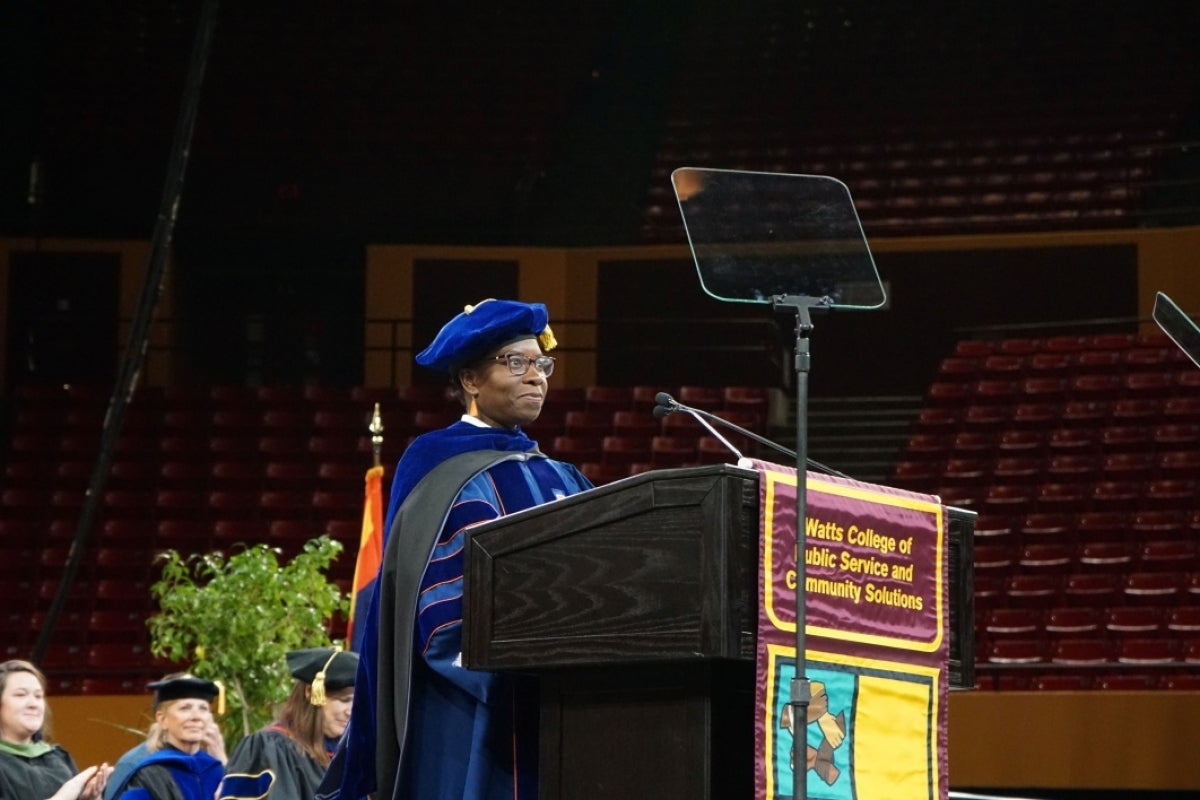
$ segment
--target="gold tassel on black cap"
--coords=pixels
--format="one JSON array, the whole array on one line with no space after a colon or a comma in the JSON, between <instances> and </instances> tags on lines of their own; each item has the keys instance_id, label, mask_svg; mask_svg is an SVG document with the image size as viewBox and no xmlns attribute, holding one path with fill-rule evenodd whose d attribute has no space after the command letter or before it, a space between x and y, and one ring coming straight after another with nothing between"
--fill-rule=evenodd
<instances>
[{"instance_id":1,"label":"gold tassel on black cap","mask_svg":"<svg viewBox=\"0 0 1200 800\"><path fill-rule=\"evenodd\" d=\"M335 646L333 652L320 671L315 676L312 682L310 696L310 703L314 706L324 706L326 703L326 689L325 685L326 671L341 651L341 646Z\"/></svg>"},{"instance_id":2,"label":"gold tassel on black cap","mask_svg":"<svg viewBox=\"0 0 1200 800\"><path fill-rule=\"evenodd\" d=\"M217 686L218 692L216 699L215 714L222 717L226 712L226 691L223 681L212 681Z\"/></svg>"}]
</instances>

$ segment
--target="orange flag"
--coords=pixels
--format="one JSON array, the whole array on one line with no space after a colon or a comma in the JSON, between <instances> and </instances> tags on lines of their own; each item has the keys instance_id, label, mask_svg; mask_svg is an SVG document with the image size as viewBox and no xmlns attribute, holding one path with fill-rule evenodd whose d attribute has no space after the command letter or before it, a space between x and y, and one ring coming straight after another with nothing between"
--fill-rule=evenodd
<instances>
[{"instance_id":1,"label":"orange flag","mask_svg":"<svg viewBox=\"0 0 1200 800\"><path fill-rule=\"evenodd\" d=\"M382 487L383 466L374 466L366 471L362 530L356 563L346 637L351 651L359 652L363 631L355 626L358 610L362 609L364 614L376 584L382 560L383 522Z\"/></svg>"}]
</instances>

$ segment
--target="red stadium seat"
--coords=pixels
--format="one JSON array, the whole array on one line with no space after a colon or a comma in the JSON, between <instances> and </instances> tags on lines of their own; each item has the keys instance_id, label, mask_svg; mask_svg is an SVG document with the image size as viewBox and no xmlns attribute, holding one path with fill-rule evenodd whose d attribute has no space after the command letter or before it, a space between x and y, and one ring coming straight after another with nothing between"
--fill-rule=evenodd
<instances>
[{"instance_id":1,"label":"red stadium seat","mask_svg":"<svg viewBox=\"0 0 1200 800\"><path fill-rule=\"evenodd\" d=\"M1121 641L1117 648L1116 659L1119 663L1128 664L1169 664L1177 662L1179 657L1179 643L1175 640L1167 638L1129 638Z\"/></svg>"},{"instance_id":2,"label":"red stadium seat","mask_svg":"<svg viewBox=\"0 0 1200 800\"><path fill-rule=\"evenodd\" d=\"M1015 541L1015 534L1017 530L1017 518L1011 515L990 513L980 513L976 520L973 535L977 546L983 543L996 543L1003 544Z\"/></svg>"},{"instance_id":3,"label":"red stadium seat","mask_svg":"<svg viewBox=\"0 0 1200 800\"><path fill-rule=\"evenodd\" d=\"M1045 440L1050 456L1075 454L1092 455L1098 445L1099 437L1096 431L1086 428L1059 428L1051 431Z\"/></svg>"},{"instance_id":4,"label":"red stadium seat","mask_svg":"<svg viewBox=\"0 0 1200 800\"><path fill-rule=\"evenodd\" d=\"M1058 635L1065 634L1075 635L1094 634L1100 634L1102 621L1100 609L1095 607L1083 607L1061 606L1052 608L1045 614L1044 628L1047 633Z\"/></svg>"},{"instance_id":5,"label":"red stadium seat","mask_svg":"<svg viewBox=\"0 0 1200 800\"><path fill-rule=\"evenodd\" d=\"M1014 547L1000 544L977 544L973 550L973 561L976 574L982 574L991 573L1005 575L1009 573L1016 562L1016 551Z\"/></svg>"},{"instance_id":6,"label":"red stadium seat","mask_svg":"<svg viewBox=\"0 0 1200 800\"><path fill-rule=\"evenodd\" d=\"M1061 579L1058 575L1019 573L1009 576L1006 585L1006 594L1012 606L1045 608L1058 602L1061 589Z\"/></svg>"},{"instance_id":7,"label":"red stadium seat","mask_svg":"<svg viewBox=\"0 0 1200 800\"><path fill-rule=\"evenodd\" d=\"M1016 609L1008 608L996 608L986 614L985 630L989 636L994 637L1014 636L1028 638L1035 638L1041 636L1043 632L1042 610L1025 608Z\"/></svg>"},{"instance_id":8,"label":"red stadium seat","mask_svg":"<svg viewBox=\"0 0 1200 800\"><path fill-rule=\"evenodd\" d=\"M962 416L962 424L974 431L989 431L998 432L1010 421L1012 413L1012 406L1008 403L998 403L994 404L973 404L966 407Z\"/></svg>"},{"instance_id":9,"label":"red stadium seat","mask_svg":"<svg viewBox=\"0 0 1200 800\"><path fill-rule=\"evenodd\" d=\"M1102 675L1097 678L1095 688L1101 691L1145 691L1158 689L1158 679L1153 675L1142 673L1126 673L1113 675ZM1121 661L1120 656L1117 661Z\"/></svg>"},{"instance_id":10,"label":"red stadium seat","mask_svg":"<svg viewBox=\"0 0 1200 800\"><path fill-rule=\"evenodd\" d=\"M580 465L581 472L596 486L604 485L629 476L631 471L626 465L609 464L598 462L585 462Z\"/></svg>"},{"instance_id":11,"label":"red stadium seat","mask_svg":"<svg viewBox=\"0 0 1200 800\"><path fill-rule=\"evenodd\" d=\"M1171 371L1160 370L1158 371L1140 371L1127 374L1122 381L1124 390L1134 396L1165 398L1171 394L1175 384L1174 376Z\"/></svg>"},{"instance_id":12,"label":"red stadium seat","mask_svg":"<svg viewBox=\"0 0 1200 800\"><path fill-rule=\"evenodd\" d=\"M562 435L554 438L549 452L558 459L578 464L590 461L599 462L601 453L599 440L589 436Z\"/></svg>"},{"instance_id":13,"label":"red stadium seat","mask_svg":"<svg viewBox=\"0 0 1200 800\"><path fill-rule=\"evenodd\" d=\"M1182 592L1180 573L1155 571L1154 572L1139 571L1126 574L1122 580L1121 592L1129 604L1168 604L1176 601Z\"/></svg>"},{"instance_id":14,"label":"red stadium seat","mask_svg":"<svg viewBox=\"0 0 1200 800\"><path fill-rule=\"evenodd\" d=\"M1061 574L1072 570L1075 564L1074 551L1070 545L1060 542L1048 542L1025 543L1018 556L1017 565L1020 570L1030 575L1040 573Z\"/></svg>"},{"instance_id":15,"label":"red stadium seat","mask_svg":"<svg viewBox=\"0 0 1200 800\"><path fill-rule=\"evenodd\" d=\"M1164 479L1183 480L1193 480L1200 479L1200 450L1194 449L1187 450L1173 450L1161 453L1156 459L1157 477Z\"/></svg>"},{"instance_id":16,"label":"red stadium seat","mask_svg":"<svg viewBox=\"0 0 1200 800\"><path fill-rule=\"evenodd\" d=\"M1112 540L1114 541L1089 541L1081 544L1079 556L1080 569L1101 572L1111 572L1115 570L1129 568L1134 563L1134 554L1132 546L1128 542Z\"/></svg>"},{"instance_id":17,"label":"red stadium seat","mask_svg":"<svg viewBox=\"0 0 1200 800\"><path fill-rule=\"evenodd\" d=\"M679 467L696 462L698 456L695 442L677 437L663 436L653 436L650 441L650 455L649 462L657 468L664 468Z\"/></svg>"},{"instance_id":18,"label":"red stadium seat","mask_svg":"<svg viewBox=\"0 0 1200 800\"><path fill-rule=\"evenodd\" d=\"M956 342L953 350L954 356L969 358L982 358L997 352L997 344L993 341L964 339Z\"/></svg>"},{"instance_id":19,"label":"red stadium seat","mask_svg":"<svg viewBox=\"0 0 1200 800\"><path fill-rule=\"evenodd\" d=\"M1163 402L1162 414L1165 423L1174 424L1191 424L1200 422L1200 396L1188 396L1166 398Z\"/></svg>"},{"instance_id":20,"label":"red stadium seat","mask_svg":"<svg viewBox=\"0 0 1200 800\"><path fill-rule=\"evenodd\" d=\"M611 415L617 411L629 411L633 409L633 398L631 386L587 386L584 391L584 409L588 412Z\"/></svg>"},{"instance_id":21,"label":"red stadium seat","mask_svg":"<svg viewBox=\"0 0 1200 800\"><path fill-rule=\"evenodd\" d=\"M79 683L79 692L84 695L119 695L140 694L145 691L145 681L133 677L111 676L103 677L83 677Z\"/></svg>"},{"instance_id":22,"label":"red stadium seat","mask_svg":"<svg viewBox=\"0 0 1200 800\"><path fill-rule=\"evenodd\" d=\"M1155 421L1161 413L1161 403L1158 399L1152 398L1136 397L1138 398L1121 398L1113 402L1110 416L1118 425L1146 423Z\"/></svg>"},{"instance_id":23,"label":"red stadium seat","mask_svg":"<svg viewBox=\"0 0 1200 800\"><path fill-rule=\"evenodd\" d=\"M1125 538L1129 529L1129 515L1121 512L1094 512L1088 511L1077 515L1075 529L1077 537L1081 542L1104 541L1109 541Z\"/></svg>"},{"instance_id":24,"label":"red stadium seat","mask_svg":"<svg viewBox=\"0 0 1200 800\"><path fill-rule=\"evenodd\" d=\"M1111 402L1119 396L1122 386L1120 378L1116 375L1105 373L1098 374L1086 374L1078 375L1071 379L1069 385L1069 396L1071 400L1098 401L1104 401Z\"/></svg>"},{"instance_id":25,"label":"red stadium seat","mask_svg":"<svg viewBox=\"0 0 1200 800\"><path fill-rule=\"evenodd\" d=\"M257 492L259 487L263 485L263 465L255 461L243 461L237 458L216 458L211 463L211 468L209 472L209 488L218 491L252 491Z\"/></svg>"},{"instance_id":26,"label":"red stadium seat","mask_svg":"<svg viewBox=\"0 0 1200 800\"><path fill-rule=\"evenodd\" d=\"M263 518L269 520L308 520L311 515L310 501L311 497L311 489L307 492L296 489L269 489L263 491L259 497L258 513Z\"/></svg>"},{"instance_id":27,"label":"red stadium seat","mask_svg":"<svg viewBox=\"0 0 1200 800\"><path fill-rule=\"evenodd\" d=\"M610 434L612 430L613 418L611 412L570 411L566 413L564 430L567 436L576 437L586 437L592 439L597 445L603 437Z\"/></svg>"},{"instance_id":28,"label":"red stadium seat","mask_svg":"<svg viewBox=\"0 0 1200 800\"><path fill-rule=\"evenodd\" d=\"M1117 425L1104 428L1100 433L1099 444L1103 452L1110 455L1128 454L1137 456L1144 455L1141 451L1147 450L1151 445L1149 428L1143 426L1133 425Z\"/></svg>"},{"instance_id":29,"label":"red stadium seat","mask_svg":"<svg viewBox=\"0 0 1200 800\"><path fill-rule=\"evenodd\" d=\"M119 672L127 672L149 669L151 658L148 645L129 642L94 643L86 649L85 667L92 673Z\"/></svg>"},{"instance_id":30,"label":"red stadium seat","mask_svg":"<svg viewBox=\"0 0 1200 800\"><path fill-rule=\"evenodd\" d=\"M949 356L941 360L938 368L936 380L946 382L963 382L972 384L978 380L982 372L982 362L979 358L956 356Z\"/></svg>"},{"instance_id":31,"label":"red stadium seat","mask_svg":"<svg viewBox=\"0 0 1200 800\"><path fill-rule=\"evenodd\" d=\"M651 460L651 452L650 439L644 437L609 435L603 437L601 443L601 462L626 468L634 462L646 462Z\"/></svg>"},{"instance_id":32,"label":"red stadium seat","mask_svg":"<svg viewBox=\"0 0 1200 800\"><path fill-rule=\"evenodd\" d=\"M996 447L1003 454L1014 457L1031 456L1043 450L1044 446L1044 437L1040 431L1016 429L1003 431L997 440Z\"/></svg>"},{"instance_id":33,"label":"red stadium seat","mask_svg":"<svg viewBox=\"0 0 1200 800\"><path fill-rule=\"evenodd\" d=\"M1002 638L993 642L984 656L988 663L1003 665L1040 663L1045 662L1047 653L1046 644L1043 640L1034 638Z\"/></svg>"},{"instance_id":34,"label":"red stadium seat","mask_svg":"<svg viewBox=\"0 0 1200 800\"><path fill-rule=\"evenodd\" d=\"M701 437L696 441L697 461L701 464L709 464L732 463L736 462L736 456L724 443L712 436L707 435Z\"/></svg>"},{"instance_id":35,"label":"red stadium seat","mask_svg":"<svg viewBox=\"0 0 1200 800\"><path fill-rule=\"evenodd\" d=\"M1090 688L1089 676L1071 673L1052 673L1054 674L1038 675L1033 678L1032 689L1039 691L1081 691Z\"/></svg>"},{"instance_id":36,"label":"red stadium seat","mask_svg":"<svg viewBox=\"0 0 1200 800\"><path fill-rule=\"evenodd\" d=\"M1197 497L1197 489L1200 480L1163 478L1151 480L1147 483L1144 498L1144 507L1150 509L1186 509L1192 507Z\"/></svg>"},{"instance_id":37,"label":"red stadium seat","mask_svg":"<svg viewBox=\"0 0 1200 800\"><path fill-rule=\"evenodd\" d=\"M89 631L89 639L92 643L109 642L139 642L148 645L150 638L145 615L139 611L125 610L94 610L87 618L87 627Z\"/></svg>"},{"instance_id":38,"label":"red stadium seat","mask_svg":"<svg viewBox=\"0 0 1200 800\"><path fill-rule=\"evenodd\" d=\"M267 543L268 539L268 530L260 521L244 518L216 518L213 523L211 536L212 547L223 550L238 550L245 546Z\"/></svg>"},{"instance_id":39,"label":"red stadium seat","mask_svg":"<svg viewBox=\"0 0 1200 800\"><path fill-rule=\"evenodd\" d=\"M1111 636L1123 639L1132 636L1147 637L1162 631L1164 614L1161 608L1153 606L1118 606L1105 610L1104 630Z\"/></svg>"},{"instance_id":40,"label":"red stadium seat","mask_svg":"<svg viewBox=\"0 0 1200 800\"><path fill-rule=\"evenodd\" d=\"M909 460L902 460L894 465L889 483L898 488L923 491L929 490L936 476L941 474L936 465L926 460L913 461Z\"/></svg>"},{"instance_id":41,"label":"red stadium seat","mask_svg":"<svg viewBox=\"0 0 1200 800\"><path fill-rule=\"evenodd\" d=\"M292 461L271 461L266 464L263 471L264 478L263 484L266 489L280 490L293 489L312 489L317 480L317 466L308 461Z\"/></svg>"},{"instance_id":42,"label":"red stadium seat","mask_svg":"<svg viewBox=\"0 0 1200 800\"><path fill-rule=\"evenodd\" d=\"M1063 416L1063 407L1060 403L1052 402L1020 402L1015 405L1011 418L1011 426L1009 430L1016 430L1039 431L1058 425Z\"/></svg>"},{"instance_id":43,"label":"red stadium seat","mask_svg":"<svg viewBox=\"0 0 1200 800\"><path fill-rule=\"evenodd\" d=\"M676 400L682 404L707 411L716 412L722 408L724 401L723 389L716 387L689 385L679 386L675 396Z\"/></svg>"},{"instance_id":44,"label":"red stadium seat","mask_svg":"<svg viewBox=\"0 0 1200 800\"><path fill-rule=\"evenodd\" d=\"M1037 480L1042 472L1043 462L1041 458L1027 456L1025 457L1001 457L996 459L992 472L992 477L995 482L1003 484L1030 484Z\"/></svg>"},{"instance_id":45,"label":"red stadium seat","mask_svg":"<svg viewBox=\"0 0 1200 800\"><path fill-rule=\"evenodd\" d=\"M661 422L645 411L618 410L613 413L610 428L614 435L639 437L648 440L659 433L661 429Z\"/></svg>"},{"instance_id":46,"label":"red stadium seat","mask_svg":"<svg viewBox=\"0 0 1200 800\"><path fill-rule=\"evenodd\" d=\"M1099 458L1092 453L1076 452L1070 452L1052 455L1046 462L1045 469L1046 480L1050 482L1089 482L1096 479L1100 473L1101 465Z\"/></svg>"},{"instance_id":47,"label":"red stadium seat","mask_svg":"<svg viewBox=\"0 0 1200 800\"><path fill-rule=\"evenodd\" d=\"M1119 579L1117 573L1107 572L1082 572L1069 575L1063 581L1062 597L1065 605L1101 608L1113 604L1120 595Z\"/></svg>"},{"instance_id":48,"label":"red stadium seat","mask_svg":"<svg viewBox=\"0 0 1200 800\"><path fill-rule=\"evenodd\" d=\"M1107 663L1113 659L1113 647L1108 641L1100 638L1088 638L1064 637L1052 641L1050 659L1052 663L1073 665L1100 664Z\"/></svg>"},{"instance_id":49,"label":"red stadium seat","mask_svg":"<svg viewBox=\"0 0 1200 800\"><path fill-rule=\"evenodd\" d=\"M1153 539L1141 542L1138 554L1136 568L1145 571L1163 570L1180 571L1189 571L1197 567L1197 551L1196 544L1192 539L1170 538L1168 539Z\"/></svg>"}]
</instances>

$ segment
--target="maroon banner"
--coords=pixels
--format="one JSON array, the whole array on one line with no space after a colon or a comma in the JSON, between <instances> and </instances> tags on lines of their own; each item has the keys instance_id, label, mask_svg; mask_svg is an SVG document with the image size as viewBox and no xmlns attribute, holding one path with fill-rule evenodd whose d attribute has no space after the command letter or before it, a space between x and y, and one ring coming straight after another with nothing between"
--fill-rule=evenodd
<instances>
[{"instance_id":1,"label":"maroon banner","mask_svg":"<svg viewBox=\"0 0 1200 800\"><path fill-rule=\"evenodd\" d=\"M793 797L792 735L803 731L807 764L795 773L805 776L807 796L813 800L944 800L948 797L947 718L949 629L946 602L947 561L944 511L936 497L811 473L806 475L805 570L796 570L796 470L764 462L750 462L760 473L760 520L761 532L756 743L756 796L762 800ZM796 672L796 610L799 600L805 603L806 643L803 673L811 683L812 697L802 729L791 720L790 683Z\"/></svg>"}]
</instances>

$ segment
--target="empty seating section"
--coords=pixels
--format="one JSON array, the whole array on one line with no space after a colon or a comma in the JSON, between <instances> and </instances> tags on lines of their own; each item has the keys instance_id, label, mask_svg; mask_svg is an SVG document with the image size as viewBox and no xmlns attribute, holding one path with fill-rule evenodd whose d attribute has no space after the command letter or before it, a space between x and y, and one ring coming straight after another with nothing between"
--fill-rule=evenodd
<instances>
[{"instance_id":1,"label":"empty seating section","mask_svg":"<svg viewBox=\"0 0 1200 800\"><path fill-rule=\"evenodd\" d=\"M879 3L855 10L843 5L782 4L770 10L695 14L680 52L663 141L658 152L644 211L643 240L652 242L681 241L683 234L668 175L680 165L837 176L849 186L865 230L873 236L1136 226L1148 182L1158 175L1164 150L1189 138L1178 128L1192 96L1183 75L1196 73L1194 56L1177 59L1168 53L1182 45L1170 14L1147 15L1134 23L1145 35L1138 74L1157 88L1148 93L1098 33L1065 10L1039 18L1039 35L1030 37L1026 18L1014 10L981 20L970 6L940 15L930 38L893 36L909 22L898 8ZM990 78L983 64L1005 63L1016 90L978 91ZM743 40L756 56L729 70L730 42ZM872 69L878 63L906 64L891 81ZM864 80L877 89L866 104L861 91ZM747 94L746 86L771 87ZM837 76L824 67L837 63ZM1171 47L1150 43L1171 39ZM854 54L869 51L870 62Z\"/></svg>"},{"instance_id":2,"label":"empty seating section","mask_svg":"<svg viewBox=\"0 0 1200 800\"><path fill-rule=\"evenodd\" d=\"M94 691L122 686L115 673L140 668L148 679L162 669L145 651L150 643L144 620L154 611L149 586L159 575L154 554L170 548L185 554L265 542L291 557L306 540L326 532L346 546L329 577L348 585L360 532L365 472L374 462L368 423L377 402L384 427L385 492L394 463L412 437L457 419L458 408L443 386L399 389L211 386L139 390L129 408L92 529L89 549L57 627L54 642L70 642L74 652L56 649L51 662L68 691ZM15 391L0 494L0 557L10 651L28 656L61 578L96 461L108 392L91 387L37 387ZM657 388L594 386L550 391L545 415L528 430L547 453L577 463L595 483L602 484L647 470L733 460L733 456L692 417L681 413L659 420L652 415ZM674 394L682 402L711 411L764 434L774 398L764 387L680 387ZM134 678L132 691L142 691L145 681ZM743 437L726 435L748 450Z\"/></svg>"},{"instance_id":3,"label":"empty seating section","mask_svg":"<svg viewBox=\"0 0 1200 800\"><path fill-rule=\"evenodd\" d=\"M941 364L893 477L895 485L931 493L980 513L975 531L976 623L980 685L986 688L1179 688L1183 675L1196 671L1188 652L1200 652L1196 625L1200 610L1200 534L1200 394L1195 366L1157 331L959 342Z\"/></svg>"}]
</instances>

